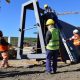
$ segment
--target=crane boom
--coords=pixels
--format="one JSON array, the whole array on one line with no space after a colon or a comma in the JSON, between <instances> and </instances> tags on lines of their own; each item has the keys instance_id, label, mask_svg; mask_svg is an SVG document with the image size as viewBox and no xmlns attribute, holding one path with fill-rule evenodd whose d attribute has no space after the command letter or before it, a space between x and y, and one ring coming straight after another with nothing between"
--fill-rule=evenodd
<instances>
[{"instance_id":1,"label":"crane boom","mask_svg":"<svg viewBox=\"0 0 80 80\"><path fill-rule=\"evenodd\" d=\"M76 12L67 12L59 13L55 13L58 15L62 15L73 14L80 14L80 12L78 11Z\"/></svg>"}]
</instances>

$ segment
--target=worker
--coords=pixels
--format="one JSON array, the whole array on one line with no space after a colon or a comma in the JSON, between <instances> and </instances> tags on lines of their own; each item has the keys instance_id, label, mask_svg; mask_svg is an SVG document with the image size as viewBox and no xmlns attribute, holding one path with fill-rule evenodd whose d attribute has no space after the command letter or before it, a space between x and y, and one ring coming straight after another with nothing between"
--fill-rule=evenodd
<instances>
[{"instance_id":1,"label":"worker","mask_svg":"<svg viewBox=\"0 0 80 80\"><path fill-rule=\"evenodd\" d=\"M0 65L1 69L3 67L9 67L8 60L8 41L7 43L5 39L4 39L2 31L0 29L0 53L3 59L1 63L1 67Z\"/></svg>"},{"instance_id":2,"label":"worker","mask_svg":"<svg viewBox=\"0 0 80 80\"><path fill-rule=\"evenodd\" d=\"M56 73L57 69L57 59L59 51L59 31L56 27L55 29L54 25L55 24L54 20L50 19L48 19L46 23L46 28L47 26L48 30L46 34L46 40L45 38L46 44L46 56L47 54L46 59L46 72L49 73ZM51 63L52 63L52 64L51 65Z\"/></svg>"},{"instance_id":3,"label":"worker","mask_svg":"<svg viewBox=\"0 0 80 80\"><path fill-rule=\"evenodd\" d=\"M45 13L50 12L52 12L52 10L50 6L47 5L49 4L45 4L44 7Z\"/></svg>"},{"instance_id":4,"label":"worker","mask_svg":"<svg viewBox=\"0 0 80 80\"><path fill-rule=\"evenodd\" d=\"M50 7L50 6L47 5L49 4L45 4L44 7L44 14L42 16L42 21L44 25L43 24L43 27L48 19L53 19L55 22L55 27L58 27L61 31L62 27L60 24L60 21L59 21L55 11L53 8L53 11ZM48 28L43 29L45 30L45 34L47 30L47 29Z\"/></svg>"},{"instance_id":5,"label":"worker","mask_svg":"<svg viewBox=\"0 0 80 80\"><path fill-rule=\"evenodd\" d=\"M79 30L78 29L74 29L73 32L73 36L70 38L68 39L71 41L73 41L73 43L77 51L79 56L80 56L80 37Z\"/></svg>"}]
</instances>

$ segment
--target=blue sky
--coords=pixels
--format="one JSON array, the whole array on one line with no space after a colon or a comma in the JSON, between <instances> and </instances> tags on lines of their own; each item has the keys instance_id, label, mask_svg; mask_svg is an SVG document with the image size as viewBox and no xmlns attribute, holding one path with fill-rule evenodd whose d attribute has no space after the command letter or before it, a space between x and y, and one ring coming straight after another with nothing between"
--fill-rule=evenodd
<instances>
[{"instance_id":1,"label":"blue sky","mask_svg":"<svg viewBox=\"0 0 80 80\"><path fill-rule=\"evenodd\" d=\"M18 38L19 34L19 31L18 31L20 24L21 9L21 5L26 2L30 0L11 0L11 3L9 4L4 1L6 0L1 0L0 5L1 6L0 13L0 30L2 30L4 34L4 36L17 36ZM59 13L70 11L80 11L80 0L38 0L39 2L40 7L43 8L44 4L49 4L47 5L51 6L51 8L55 9L56 12ZM80 26L80 14L73 14L75 15L70 15L58 16L58 18L75 26ZM26 22L26 28L28 28L33 27L33 26L35 23L35 19L34 12L32 11L28 11L27 14L26 19L27 17ZM32 34L38 30L36 29L32 29L34 30L26 31L25 32L25 36L30 37L35 37L35 34Z\"/></svg>"}]
</instances>

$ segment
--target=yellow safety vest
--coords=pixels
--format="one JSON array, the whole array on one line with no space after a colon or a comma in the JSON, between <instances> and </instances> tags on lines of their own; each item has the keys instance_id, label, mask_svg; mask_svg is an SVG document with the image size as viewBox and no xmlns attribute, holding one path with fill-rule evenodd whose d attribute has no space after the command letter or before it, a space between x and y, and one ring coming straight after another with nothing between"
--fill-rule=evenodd
<instances>
[{"instance_id":1,"label":"yellow safety vest","mask_svg":"<svg viewBox=\"0 0 80 80\"><path fill-rule=\"evenodd\" d=\"M50 30L52 37L48 44L47 43L46 49L52 50L56 50L59 49L59 30L55 28L51 28Z\"/></svg>"}]
</instances>

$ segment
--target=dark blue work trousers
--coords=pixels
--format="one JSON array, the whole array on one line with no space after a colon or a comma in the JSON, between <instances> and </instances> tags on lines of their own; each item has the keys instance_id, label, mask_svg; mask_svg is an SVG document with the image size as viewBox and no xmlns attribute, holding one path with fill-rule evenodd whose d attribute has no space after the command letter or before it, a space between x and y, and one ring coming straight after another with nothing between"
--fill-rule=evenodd
<instances>
[{"instance_id":1,"label":"dark blue work trousers","mask_svg":"<svg viewBox=\"0 0 80 80\"><path fill-rule=\"evenodd\" d=\"M51 71L56 72L57 68L57 59L59 51L60 50L48 50L47 48L46 55L47 55L46 58L46 71L49 72L53 72Z\"/></svg>"}]
</instances>

